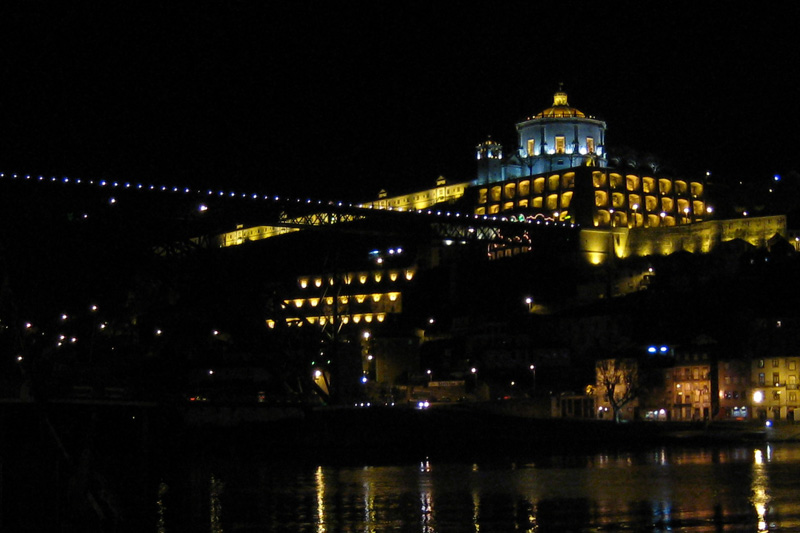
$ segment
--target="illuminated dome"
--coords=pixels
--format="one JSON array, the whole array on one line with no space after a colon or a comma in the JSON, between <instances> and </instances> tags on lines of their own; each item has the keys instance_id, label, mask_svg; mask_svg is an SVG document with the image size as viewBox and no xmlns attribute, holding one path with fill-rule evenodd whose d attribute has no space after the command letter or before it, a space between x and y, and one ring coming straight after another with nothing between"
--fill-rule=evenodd
<instances>
[{"instance_id":1,"label":"illuminated dome","mask_svg":"<svg viewBox=\"0 0 800 533\"><path fill-rule=\"evenodd\" d=\"M560 90L554 94L553 105L537 114L534 118L560 118L581 117L585 117L584 113L577 109L569 106L567 99L567 95L564 91Z\"/></svg>"}]
</instances>

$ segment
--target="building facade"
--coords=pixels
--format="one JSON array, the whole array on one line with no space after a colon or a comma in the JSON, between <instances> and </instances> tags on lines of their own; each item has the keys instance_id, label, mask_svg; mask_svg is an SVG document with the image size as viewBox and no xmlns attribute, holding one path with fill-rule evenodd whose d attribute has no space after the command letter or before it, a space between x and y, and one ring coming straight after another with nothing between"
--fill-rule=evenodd
<instances>
[{"instance_id":1,"label":"building facade","mask_svg":"<svg viewBox=\"0 0 800 533\"><path fill-rule=\"evenodd\" d=\"M754 359L751 364L751 372L752 394L750 398L752 402L753 416L760 419L779 420L787 420L794 421L796 411L800 405L798 401L798 367L800 363L800 357L772 357Z\"/></svg>"}]
</instances>

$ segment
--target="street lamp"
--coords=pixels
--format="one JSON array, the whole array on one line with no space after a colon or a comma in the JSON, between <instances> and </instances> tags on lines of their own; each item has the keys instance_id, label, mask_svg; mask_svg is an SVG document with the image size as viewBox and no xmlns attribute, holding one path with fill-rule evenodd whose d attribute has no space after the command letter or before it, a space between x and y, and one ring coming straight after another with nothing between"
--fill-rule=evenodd
<instances>
[{"instance_id":1,"label":"street lamp","mask_svg":"<svg viewBox=\"0 0 800 533\"><path fill-rule=\"evenodd\" d=\"M528 296L529 297L526 297L524 301L527 306L529 312L533 311L532 310L533 305L534 301L532 297Z\"/></svg>"},{"instance_id":2,"label":"street lamp","mask_svg":"<svg viewBox=\"0 0 800 533\"><path fill-rule=\"evenodd\" d=\"M426 372L428 376L430 383L432 380L432 372L429 368Z\"/></svg>"},{"instance_id":3,"label":"street lamp","mask_svg":"<svg viewBox=\"0 0 800 533\"><path fill-rule=\"evenodd\" d=\"M532 374L533 382L533 386L532 391L535 392L536 386L536 368L534 364L531 364L529 368L531 370Z\"/></svg>"}]
</instances>

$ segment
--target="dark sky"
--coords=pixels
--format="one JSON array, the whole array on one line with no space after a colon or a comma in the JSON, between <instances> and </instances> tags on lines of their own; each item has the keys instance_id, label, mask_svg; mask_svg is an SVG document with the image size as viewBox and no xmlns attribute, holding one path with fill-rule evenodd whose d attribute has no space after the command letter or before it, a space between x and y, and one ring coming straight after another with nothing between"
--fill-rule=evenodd
<instances>
[{"instance_id":1,"label":"dark sky","mask_svg":"<svg viewBox=\"0 0 800 533\"><path fill-rule=\"evenodd\" d=\"M550 105L559 82L564 82L571 104L608 122L608 146L627 146L659 156L688 176L709 169L719 177L752 179L797 169L798 136L796 126L800 114L795 77L800 61L796 24L799 9L789 2L769 3L769 11L719 2L698 10L689 3L485 2L470 8L447 2L250 2L98 3L90 9L65 3L7 2L0 9L0 171L124 180L340 199L373 197L382 187L397 193L432 184L439 174L456 181L474 178L474 146L489 134L509 147L516 141L514 123Z\"/></svg>"}]
</instances>

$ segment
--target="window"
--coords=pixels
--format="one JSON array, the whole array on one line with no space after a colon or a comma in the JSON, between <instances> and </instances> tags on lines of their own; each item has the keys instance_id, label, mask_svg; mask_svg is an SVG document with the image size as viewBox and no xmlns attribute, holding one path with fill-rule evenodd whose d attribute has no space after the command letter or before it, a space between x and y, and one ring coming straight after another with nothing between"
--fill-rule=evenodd
<instances>
[{"instance_id":1,"label":"window","mask_svg":"<svg viewBox=\"0 0 800 533\"><path fill-rule=\"evenodd\" d=\"M760 385L764 385L765 383L765 374L763 373L759 373L758 376L758 384Z\"/></svg>"},{"instance_id":2,"label":"window","mask_svg":"<svg viewBox=\"0 0 800 533\"><path fill-rule=\"evenodd\" d=\"M796 368L796 361L792 360L788 362L788 369L791 370L795 370Z\"/></svg>"},{"instance_id":3,"label":"window","mask_svg":"<svg viewBox=\"0 0 800 533\"><path fill-rule=\"evenodd\" d=\"M765 364L765 363L763 359L759 359L758 364L758 368L764 368Z\"/></svg>"},{"instance_id":4,"label":"window","mask_svg":"<svg viewBox=\"0 0 800 533\"><path fill-rule=\"evenodd\" d=\"M775 371L772 375L772 381L774 385L774 386L778 386L780 382L780 374L776 372Z\"/></svg>"},{"instance_id":5,"label":"window","mask_svg":"<svg viewBox=\"0 0 800 533\"><path fill-rule=\"evenodd\" d=\"M780 391L773 391L772 397L773 401L780 401Z\"/></svg>"},{"instance_id":6,"label":"window","mask_svg":"<svg viewBox=\"0 0 800 533\"><path fill-rule=\"evenodd\" d=\"M772 362L772 367L774 368L778 368L779 366L779 359L773 359Z\"/></svg>"},{"instance_id":7,"label":"window","mask_svg":"<svg viewBox=\"0 0 800 533\"><path fill-rule=\"evenodd\" d=\"M535 140L530 138L527 142L527 156L531 156L535 155Z\"/></svg>"},{"instance_id":8,"label":"window","mask_svg":"<svg viewBox=\"0 0 800 533\"><path fill-rule=\"evenodd\" d=\"M789 401L792 402L796 402L797 400L797 393L795 392L790 392L788 396Z\"/></svg>"},{"instance_id":9,"label":"window","mask_svg":"<svg viewBox=\"0 0 800 533\"><path fill-rule=\"evenodd\" d=\"M556 153L561 154L565 153L565 137L563 136L556 136L555 139L555 149Z\"/></svg>"},{"instance_id":10,"label":"window","mask_svg":"<svg viewBox=\"0 0 800 533\"><path fill-rule=\"evenodd\" d=\"M586 148L588 153L592 154L595 152L595 148L594 139L591 137L587 137L586 140Z\"/></svg>"}]
</instances>

